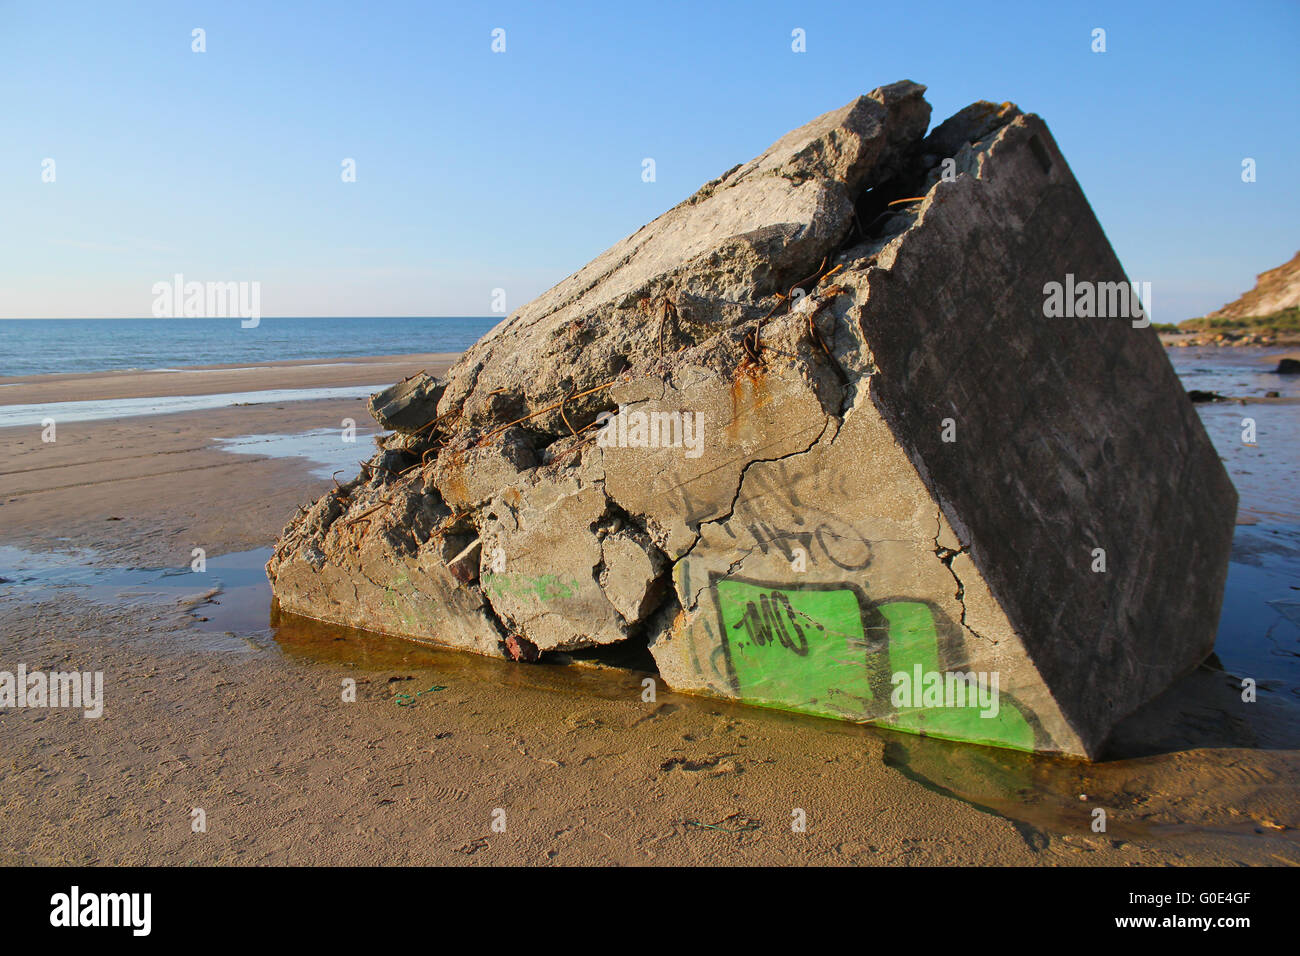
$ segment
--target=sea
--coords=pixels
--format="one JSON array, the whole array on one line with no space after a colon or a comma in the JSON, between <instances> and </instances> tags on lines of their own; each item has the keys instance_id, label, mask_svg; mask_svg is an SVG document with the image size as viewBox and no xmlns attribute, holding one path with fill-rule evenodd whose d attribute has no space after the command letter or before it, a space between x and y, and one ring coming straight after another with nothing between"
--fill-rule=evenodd
<instances>
[{"instance_id":1,"label":"sea","mask_svg":"<svg viewBox=\"0 0 1300 956\"><path fill-rule=\"evenodd\" d=\"M463 352L503 318L499 317L263 317L254 328L243 328L240 319L0 319L0 377L119 370L155 370L200 365L257 365L275 361L326 359L416 353Z\"/></svg>"}]
</instances>

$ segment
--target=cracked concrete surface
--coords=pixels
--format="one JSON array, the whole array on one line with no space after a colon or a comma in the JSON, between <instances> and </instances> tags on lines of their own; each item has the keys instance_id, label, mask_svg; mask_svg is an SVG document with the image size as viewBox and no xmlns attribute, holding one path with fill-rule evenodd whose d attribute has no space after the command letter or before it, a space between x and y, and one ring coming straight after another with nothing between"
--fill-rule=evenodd
<instances>
[{"instance_id":1,"label":"cracked concrete surface","mask_svg":"<svg viewBox=\"0 0 1300 956\"><path fill-rule=\"evenodd\" d=\"M461 358L445 383L403 382L373 403L428 422L400 421L359 479L335 489L289 523L267 568L281 610L520 661L631 642L647 647L670 688L977 742L1094 756L1114 724L1210 653L1226 567L1236 496L1152 331L1118 319L1044 320L1041 286L1068 273L1109 282L1125 276L1044 123L1008 104L975 103L929 133L924 88L905 81L879 89L784 136L755 161L735 167L503 322ZM895 683L914 672L995 678L999 713L896 700ZM1114 556L1105 576L1088 567L1094 545Z\"/></svg>"}]
</instances>

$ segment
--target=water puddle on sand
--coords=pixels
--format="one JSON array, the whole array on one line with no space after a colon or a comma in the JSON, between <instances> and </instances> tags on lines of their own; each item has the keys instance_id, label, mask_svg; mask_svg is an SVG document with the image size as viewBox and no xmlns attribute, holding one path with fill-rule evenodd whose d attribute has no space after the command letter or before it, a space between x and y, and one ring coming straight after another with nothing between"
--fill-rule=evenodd
<instances>
[{"instance_id":1,"label":"water puddle on sand","mask_svg":"<svg viewBox=\"0 0 1300 956\"><path fill-rule=\"evenodd\" d=\"M263 568L271 553L269 547L208 558L202 573L189 568L134 568L106 565L101 554L89 549L60 552L36 552L0 544L0 594L11 593L31 602L50 601L67 594L110 608L132 607L146 605L185 605L201 630L237 634L267 629L267 613L263 598L269 604L269 586ZM221 627L211 626L207 612L220 610Z\"/></svg>"},{"instance_id":2,"label":"water puddle on sand","mask_svg":"<svg viewBox=\"0 0 1300 956\"><path fill-rule=\"evenodd\" d=\"M1295 354L1294 350L1285 348L1251 348L1187 347L1166 350L1185 388L1212 392L1239 398L1263 398L1271 391L1278 391L1281 398L1300 398L1300 375L1282 375L1275 372L1280 356Z\"/></svg>"},{"instance_id":3,"label":"water puddle on sand","mask_svg":"<svg viewBox=\"0 0 1300 956\"><path fill-rule=\"evenodd\" d=\"M258 455L275 458L295 457L304 459L317 466L309 472L313 477L326 478L341 472L340 479L349 479L360 473L360 463L372 455L375 447L371 439L378 431L357 431L353 441L344 441L342 429L325 428L290 434L256 434L214 439L219 450L237 454Z\"/></svg>"},{"instance_id":4,"label":"water puddle on sand","mask_svg":"<svg viewBox=\"0 0 1300 956\"><path fill-rule=\"evenodd\" d=\"M1300 707L1300 527L1246 526L1236 530L1215 651L1227 671L1257 680L1261 695L1276 694L1284 696L1290 704Z\"/></svg>"},{"instance_id":5,"label":"water puddle on sand","mask_svg":"<svg viewBox=\"0 0 1300 956\"><path fill-rule=\"evenodd\" d=\"M1238 523L1274 523L1300 528L1300 461L1296 458L1300 436L1300 404L1232 403L1199 404L1200 417L1238 492L1239 500ZM1250 421L1254 425L1255 441L1249 444L1242 440Z\"/></svg>"},{"instance_id":6,"label":"water puddle on sand","mask_svg":"<svg viewBox=\"0 0 1300 956\"><path fill-rule=\"evenodd\" d=\"M367 671L407 669L420 673L415 682L436 679L436 683L468 681L498 686L548 690L579 698L624 700L640 698L645 671L596 665L573 666L559 663L518 664L282 613L272 607L269 632L281 654L320 665L352 667Z\"/></svg>"},{"instance_id":7,"label":"water puddle on sand","mask_svg":"<svg viewBox=\"0 0 1300 956\"><path fill-rule=\"evenodd\" d=\"M618 668L575 656L578 668L559 663L523 666L395 637L280 613L273 603L265 568L272 549L262 548L207 558L203 573L184 568L131 568L104 566L101 555L89 549L42 553L0 544L0 595L11 594L33 602L51 601L66 593L108 608L123 609L150 605L183 606L200 633L245 639L238 644L215 644L214 648L275 649L285 655L326 665L341 665L374 671L408 668L488 681L506 686L529 686L625 700L633 687L639 696L643 672L635 668L650 661L649 655L624 655Z\"/></svg>"}]
</instances>

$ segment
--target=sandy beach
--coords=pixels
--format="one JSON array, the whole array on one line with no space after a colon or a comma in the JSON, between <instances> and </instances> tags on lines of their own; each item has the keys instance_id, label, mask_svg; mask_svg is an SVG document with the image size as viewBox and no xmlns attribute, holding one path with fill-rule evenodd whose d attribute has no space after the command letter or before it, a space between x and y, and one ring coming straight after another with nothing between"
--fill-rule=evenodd
<instances>
[{"instance_id":1,"label":"sandy beach","mask_svg":"<svg viewBox=\"0 0 1300 956\"><path fill-rule=\"evenodd\" d=\"M1243 716L1235 678L1209 663L1129 720L1115 737L1116 758L1092 765L953 743L676 695L658 685L655 701L642 700L645 673L596 667L508 664L297 620L269 624L269 587L253 573L289 517L331 485L319 461L221 449L223 439L333 432L355 419L356 443L329 454L358 462L370 456L376 427L356 397L275 402L59 424L55 443L42 442L40 425L0 428L6 463L0 475L0 667L104 672L104 710L99 720L56 709L0 709L7 764L0 778L0 862L126 864L264 863L295 864L869 863L874 864L1300 864L1296 786L1300 745L1287 708L1267 701ZM159 372L122 372L0 380L0 402L10 405L382 385L423 369L439 375L455 356L412 355ZM193 548L202 548L211 566L201 574L190 569ZM1096 807L1108 811L1107 832L1091 830ZM194 811L202 809L207 832L193 832Z\"/></svg>"},{"instance_id":2,"label":"sandy beach","mask_svg":"<svg viewBox=\"0 0 1300 956\"><path fill-rule=\"evenodd\" d=\"M377 428L360 398L254 404L189 413L64 422L56 411L56 442L42 442L41 427L0 429L7 457L0 484L5 543L53 548L75 541L127 566L188 564L193 546L214 554L267 546L297 506L315 497L329 482L304 480L303 460L229 454L214 440L252 434L294 434L316 429L335 429L342 436L342 420L352 418L358 427L353 463L370 458ZM289 362L259 367L206 367L183 371L119 372L0 379L0 402L10 405L56 402L108 402L123 399L387 384L425 368L434 374L449 367L454 356L436 354L341 360L335 363Z\"/></svg>"}]
</instances>

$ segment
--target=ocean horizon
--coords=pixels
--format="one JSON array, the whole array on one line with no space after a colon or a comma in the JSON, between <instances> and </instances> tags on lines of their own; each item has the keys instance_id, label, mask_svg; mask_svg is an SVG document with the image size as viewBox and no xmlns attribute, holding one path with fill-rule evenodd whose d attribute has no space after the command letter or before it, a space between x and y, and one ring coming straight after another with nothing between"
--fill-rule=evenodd
<instances>
[{"instance_id":1,"label":"ocean horizon","mask_svg":"<svg viewBox=\"0 0 1300 956\"><path fill-rule=\"evenodd\" d=\"M429 352L463 352L505 317L497 316L401 317L262 317L255 328L243 328L239 318L114 318L0 319L0 377L86 372L152 370L194 366L344 358Z\"/></svg>"}]
</instances>

